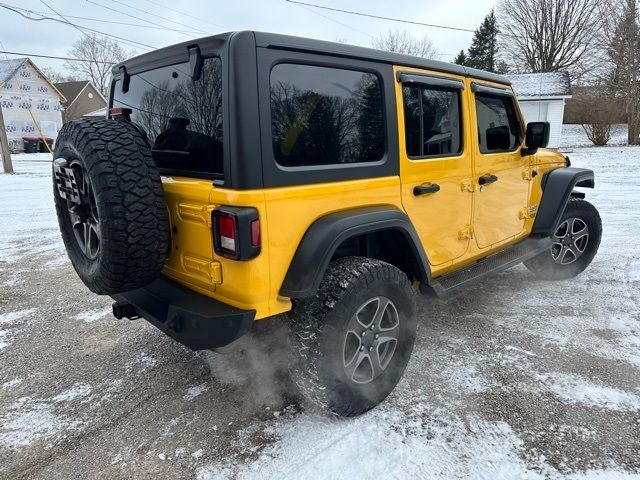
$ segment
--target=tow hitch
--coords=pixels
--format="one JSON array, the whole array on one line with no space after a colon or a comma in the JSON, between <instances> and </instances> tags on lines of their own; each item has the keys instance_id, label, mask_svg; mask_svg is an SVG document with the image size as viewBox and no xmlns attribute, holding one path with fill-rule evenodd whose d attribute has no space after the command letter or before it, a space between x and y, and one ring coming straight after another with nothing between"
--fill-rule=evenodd
<instances>
[{"instance_id":1,"label":"tow hitch","mask_svg":"<svg viewBox=\"0 0 640 480\"><path fill-rule=\"evenodd\" d=\"M114 302L112 305L112 309L114 317L118 319L127 318L131 320L139 319L140 317L137 312L134 306L128 303L124 303Z\"/></svg>"}]
</instances>

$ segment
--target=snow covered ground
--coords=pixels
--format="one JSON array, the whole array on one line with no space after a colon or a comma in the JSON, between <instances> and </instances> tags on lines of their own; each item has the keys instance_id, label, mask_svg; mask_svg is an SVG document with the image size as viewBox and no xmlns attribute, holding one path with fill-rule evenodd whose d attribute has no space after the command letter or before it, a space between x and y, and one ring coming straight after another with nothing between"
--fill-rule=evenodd
<instances>
[{"instance_id":1,"label":"snow covered ground","mask_svg":"<svg viewBox=\"0 0 640 480\"><path fill-rule=\"evenodd\" d=\"M549 283L538 281L523 267L514 268L449 302L420 299L418 341L404 379L385 403L368 414L354 419L335 419L298 405L282 370L283 351L260 335L245 338L225 354L193 354L143 322L116 321L109 314L110 300L93 295L81 285L64 254L53 213L49 165L44 157L14 157L17 176L0 175L0 478L193 478L204 480L230 478L263 479L300 478L571 479L600 480L640 478L640 249L637 244L640 225L640 147L588 147L583 134L569 125L564 144L574 165L596 170L596 189L586 193L602 214L604 231L601 248L590 269L572 281Z\"/></svg>"}]
</instances>

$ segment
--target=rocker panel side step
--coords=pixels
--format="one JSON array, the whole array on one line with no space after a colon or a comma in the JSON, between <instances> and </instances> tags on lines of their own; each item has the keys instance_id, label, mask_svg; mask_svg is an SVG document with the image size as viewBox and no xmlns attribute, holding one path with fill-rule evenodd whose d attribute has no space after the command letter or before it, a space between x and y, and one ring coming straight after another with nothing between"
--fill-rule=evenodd
<instances>
[{"instance_id":1,"label":"rocker panel side step","mask_svg":"<svg viewBox=\"0 0 640 480\"><path fill-rule=\"evenodd\" d=\"M532 258L543 251L550 248L552 242L549 237L535 238L530 237L498 253L479 260L474 264L463 269L435 279L431 286L438 297L445 298L452 296L479 281Z\"/></svg>"}]
</instances>

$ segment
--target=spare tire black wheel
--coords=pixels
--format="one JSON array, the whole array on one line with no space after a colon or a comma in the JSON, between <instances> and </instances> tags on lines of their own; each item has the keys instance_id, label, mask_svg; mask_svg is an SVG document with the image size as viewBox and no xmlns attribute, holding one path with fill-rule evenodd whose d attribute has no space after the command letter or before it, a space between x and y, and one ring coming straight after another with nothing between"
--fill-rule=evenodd
<instances>
[{"instance_id":1,"label":"spare tire black wheel","mask_svg":"<svg viewBox=\"0 0 640 480\"><path fill-rule=\"evenodd\" d=\"M80 119L66 124L62 127L55 144L53 167L54 199L59 225L68 256L81 279L90 290L98 294L112 294L139 288L149 283L157 277L168 255L170 243L168 216L161 180L147 141L134 126L124 121Z\"/></svg>"}]
</instances>

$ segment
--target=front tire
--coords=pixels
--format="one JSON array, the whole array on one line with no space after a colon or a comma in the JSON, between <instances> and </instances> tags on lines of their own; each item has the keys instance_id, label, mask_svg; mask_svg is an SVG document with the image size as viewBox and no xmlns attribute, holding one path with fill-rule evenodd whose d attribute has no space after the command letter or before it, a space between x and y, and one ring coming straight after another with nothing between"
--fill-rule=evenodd
<instances>
[{"instance_id":1,"label":"front tire","mask_svg":"<svg viewBox=\"0 0 640 480\"><path fill-rule=\"evenodd\" d=\"M547 280L561 280L573 278L586 269L597 253L601 239L602 231L601 218L596 208L587 201L571 197L569 201L557 228L552 237L553 243L551 249L540 254L524 263L526 267L540 278Z\"/></svg>"},{"instance_id":2,"label":"front tire","mask_svg":"<svg viewBox=\"0 0 640 480\"><path fill-rule=\"evenodd\" d=\"M330 263L316 296L307 299L295 301L290 316L292 326L294 358L291 367L292 379L305 399L316 405L342 416L360 415L383 401L395 387L407 366L414 345L416 329L415 295L405 274L392 265L378 260L359 257L346 257Z\"/></svg>"}]
</instances>

